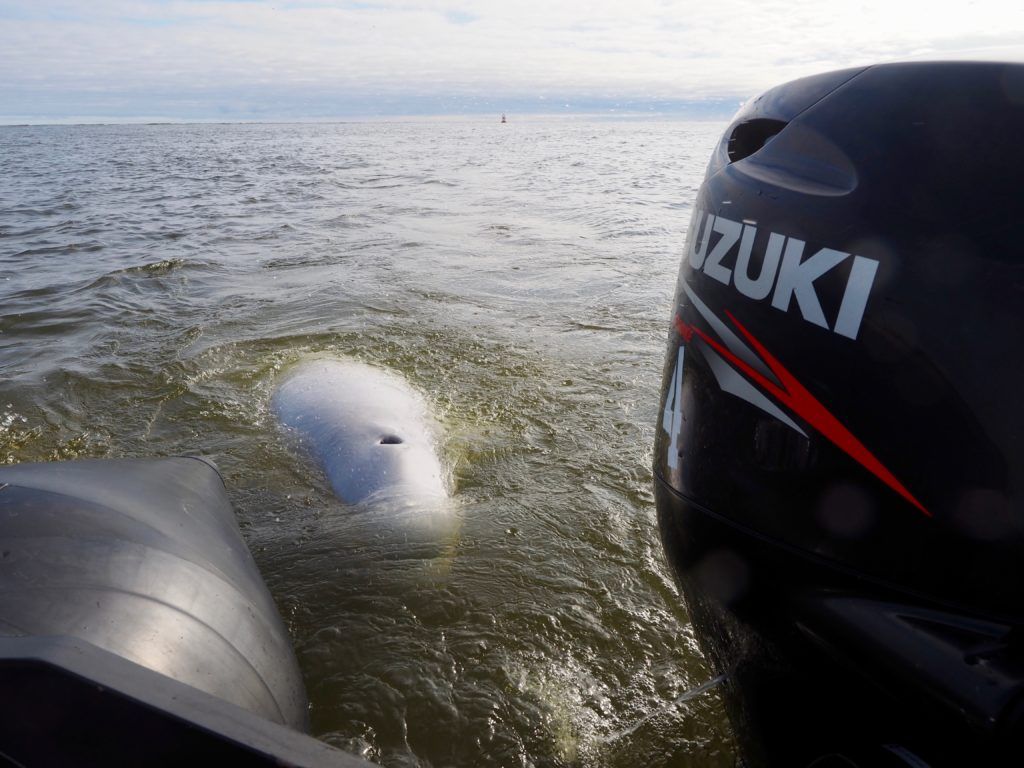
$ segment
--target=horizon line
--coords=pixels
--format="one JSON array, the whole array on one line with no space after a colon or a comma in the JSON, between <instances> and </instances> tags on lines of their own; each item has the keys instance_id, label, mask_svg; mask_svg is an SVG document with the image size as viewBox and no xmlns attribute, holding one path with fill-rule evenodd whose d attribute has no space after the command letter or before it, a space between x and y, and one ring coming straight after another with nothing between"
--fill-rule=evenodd
<instances>
[{"instance_id":1,"label":"horizon line","mask_svg":"<svg viewBox=\"0 0 1024 768\"><path fill-rule=\"evenodd\" d=\"M723 122L729 120L729 114L688 114L682 111L602 112L563 112L543 113L503 111L491 113L451 114L403 114L314 117L239 118L225 119L221 117L176 117L153 115L121 116L95 115L74 115L66 117L0 115L0 127L92 126L141 125L155 126L166 125L291 125L438 122L469 122L490 123L505 115L511 118L518 117L520 122L543 120L571 121L576 120L665 120L683 122Z\"/></svg>"}]
</instances>

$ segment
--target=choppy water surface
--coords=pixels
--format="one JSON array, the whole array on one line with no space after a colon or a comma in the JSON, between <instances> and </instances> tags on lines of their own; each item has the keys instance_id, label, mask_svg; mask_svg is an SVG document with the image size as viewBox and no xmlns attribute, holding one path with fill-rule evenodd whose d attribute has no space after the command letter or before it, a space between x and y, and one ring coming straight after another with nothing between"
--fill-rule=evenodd
<instances>
[{"instance_id":1,"label":"choppy water surface","mask_svg":"<svg viewBox=\"0 0 1024 768\"><path fill-rule=\"evenodd\" d=\"M0 129L0 462L204 452L220 465L248 542L292 633L310 697L313 732L324 740L388 765L733 765L730 737L715 690L675 704L681 694L709 678L662 558L657 536L649 471L660 371L683 229L719 124L524 121L323 125L16 127ZM311 353L346 356L399 371L429 398L447 432L442 452L454 478L458 524L445 531L417 532L385 514L348 509L333 499L323 475L296 451L267 410L273 382L290 364Z\"/></svg>"}]
</instances>

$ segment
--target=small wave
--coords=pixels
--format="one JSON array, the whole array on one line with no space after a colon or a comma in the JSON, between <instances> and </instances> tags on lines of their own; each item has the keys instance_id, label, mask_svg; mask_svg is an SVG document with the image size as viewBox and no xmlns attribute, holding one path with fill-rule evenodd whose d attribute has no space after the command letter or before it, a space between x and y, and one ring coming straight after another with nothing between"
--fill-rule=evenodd
<instances>
[{"instance_id":1,"label":"small wave","mask_svg":"<svg viewBox=\"0 0 1024 768\"><path fill-rule=\"evenodd\" d=\"M170 231L159 232L159 237L163 239L170 240L174 241L185 237L187 233L179 231L175 231Z\"/></svg>"},{"instance_id":2,"label":"small wave","mask_svg":"<svg viewBox=\"0 0 1024 768\"><path fill-rule=\"evenodd\" d=\"M608 332L621 330L621 328L616 326L593 323L589 323L578 321L573 321L572 324L576 329L587 331L606 331Z\"/></svg>"},{"instance_id":3,"label":"small wave","mask_svg":"<svg viewBox=\"0 0 1024 768\"><path fill-rule=\"evenodd\" d=\"M112 272L108 276L123 274L165 275L184 267L189 263L186 260L174 258L176 259L168 259L146 264L128 267Z\"/></svg>"},{"instance_id":4,"label":"small wave","mask_svg":"<svg viewBox=\"0 0 1024 768\"><path fill-rule=\"evenodd\" d=\"M60 287L51 285L41 287L29 288L16 291L6 294L5 299L5 303L9 305L16 302L26 302L31 307L33 302L38 302L39 300L48 299L61 293Z\"/></svg>"},{"instance_id":5,"label":"small wave","mask_svg":"<svg viewBox=\"0 0 1024 768\"><path fill-rule=\"evenodd\" d=\"M667 236L669 233L664 227L637 227L623 226L608 230L602 233L602 237L607 238L630 237L638 237Z\"/></svg>"},{"instance_id":6,"label":"small wave","mask_svg":"<svg viewBox=\"0 0 1024 768\"><path fill-rule=\"evenodd\" d=\"M255 241L271 240L276 239L283 233L285 233L296 230L291 224L285 223L264 231L253 235L250 238Z\"/></svg>"},{"instance_id":7,"label":"small wave","mask_svg":"<svg viewBox=\"0 0 1024 768\"><path fill-rule=\"evenodd\" d=\"M47 208L36 208L25 206L16 206L10 209L10 213L22 216L37 216L41 217L54 215L58 210Z\"/></svg>"},{"instance_id":8,"label":"small wave","mask_svg":"<svg viewBox=\"0 0 1024 768\"><path fill-rule=\"evenodd\" d=\"M341 214L319 222L323 225L334 229L341 229L360 228L369 226L369 223L349 214Z\"/></svg>"},{"instance_id":9,"label":"small wave","mask_svg":"<svg viewBox=\"0 0 1024 768\"><path fill-rule=\"evenodd\" d=\"M80 252L89 253L103 250L106 246L105 244L97 241L79 243L75 242L49 246L44 246L22 250L14 254L14 258L20 258L43 255L66 254Z\"/></svg>"},{"instance_id":10,"label":"small wave","mask_svg":"<svg viewBox=\"0 0 1024 768\"><path fill-rule=\"evenodd\" d=\"M159 278L167 276L184 269L201 269L210 266L203 262L191 261L179 258L172 258L144 264L130 266L111 271L93 280L78 290L89 291L117 284L126 279L142 279Z\"/></svg>"},{"instance_id":11,"label":"small wave","mask_svg":"<svg viewBox=\"0 0 1024 768\"><path fill-rule=\"evenodd\" d=\"M73 218L67 218L55 224L51 229L55 232L63 234L88 235L97 234L103 230L93 226L89 226L86 222Z\"/></svg>"}]
</instances>

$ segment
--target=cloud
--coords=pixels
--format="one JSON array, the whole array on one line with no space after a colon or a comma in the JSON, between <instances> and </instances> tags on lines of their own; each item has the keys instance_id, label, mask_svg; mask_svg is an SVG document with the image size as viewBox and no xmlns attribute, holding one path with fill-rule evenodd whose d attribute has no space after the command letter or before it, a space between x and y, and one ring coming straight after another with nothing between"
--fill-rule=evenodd
<instances>
[{"instance_id":1,"label":"cloud","mask_svg":"<svg viewBox=\"0 0 1024 768\"><path fill-rule=\"evenodd\" d=\"M477 20L479 17L474 14L465 11L457 10L451 10L444 13L445 17L453 24L467 24Z\"/></svg>"},{"instance_id":2,"label":"cloud","mask_svg":"<svg viewBox=\"0 0 1024 768\"><path fill-rule=\"evenodd\" d=\"M279 103L283 115L341 114L379 104L460 105L504 99L518 103L567 98L594 103L680 103L717 99L732 103L779 82L820 71L900 58L996 54L1020 59L1024 28L1024 4L982 1L944 8L920 0L848 2L718 0L714 3L665 0L597 0L593 2L406 0L363 2L183 0L95 0L87 4L59 0L44 4L0 0L0 113L22 115L97 110L220 114L254 99Z\"/></svg>"}]
</instances>

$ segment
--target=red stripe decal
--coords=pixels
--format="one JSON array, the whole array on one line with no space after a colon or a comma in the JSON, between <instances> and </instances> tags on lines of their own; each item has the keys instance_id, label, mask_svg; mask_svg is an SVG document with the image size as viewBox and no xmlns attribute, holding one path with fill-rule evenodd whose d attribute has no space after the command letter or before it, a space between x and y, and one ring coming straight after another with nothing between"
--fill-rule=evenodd
<instances>
[{"instance_id":1,"label":"red stripe decal","mask_svg":"<svg viewBox=\"0 0 1024 768\"><path fill-rule=\"evenodd\" d=\"M687 341L696 334L716 351L819 432L927 516L933 516L861 442L840 423L807 389L803 387L731 313L726 311L727 316L754 348L779 381L781 386L770 380L700 329L686 324L677 316L675 320L676 328Z\"/></svg>"}]
</instances>

